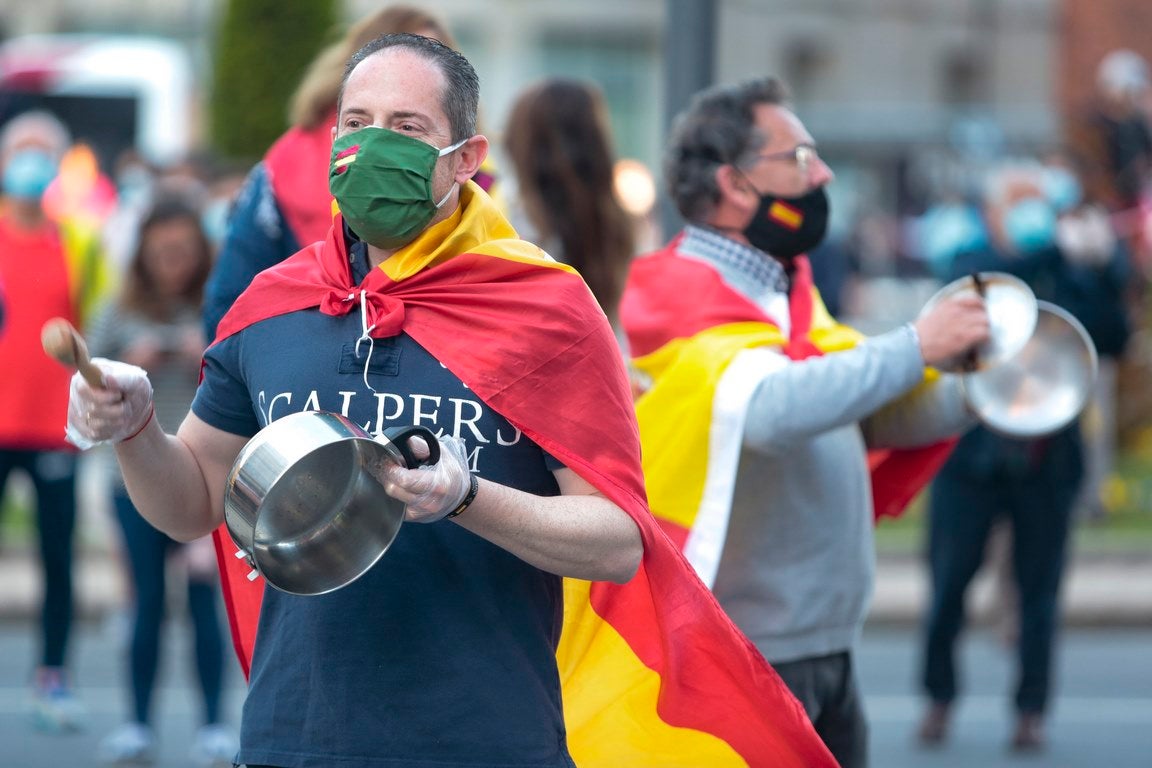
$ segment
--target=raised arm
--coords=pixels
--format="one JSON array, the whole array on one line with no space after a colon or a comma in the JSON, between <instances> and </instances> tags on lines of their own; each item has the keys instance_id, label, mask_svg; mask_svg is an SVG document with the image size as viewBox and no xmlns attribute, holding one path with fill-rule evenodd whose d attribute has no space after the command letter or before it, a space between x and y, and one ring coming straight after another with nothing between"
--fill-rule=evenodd
<instances>
[{"instance_id":1,"label":"raised arm","mask_svg":"<svg viewBox=\"0 0 1152 768\"><path fill-rule=\"evenodd\" d=\"M222 522L224 482L235 458L246 442L246 438L213 428L190 413L175 436L166 434L154 417L151 383L142 369L119 362L97 359L92 361L103 374L103 387L94 387L77 372L71 383L68 419L68 439L82 448L101 443L113 443L129 494L138 510L153 526L178 540L189 541L209 533Z\"/></svg>"},{"instance_id":2,"label":"raised arm","mask_svg":"<svg viewBox=\"0 0 1152 768\"><path fill-rule=\"evenodd\" d=\"M228 472L248 438L215 429L190 412L176 435L165 434L152 416L151 387L143 370L112 361L96 361L105 373L106 388L93 388L77 374L73 381L69 410L69 433L78 445L113 442L130 496L142 515L154 526L178 540L191 540L209 533L223 521L223 495ZM556 471L561 496L541 497L487 481L478 481L474 499L454 521L541 569L560 575L593 580L627 581L635 573L642 555L641 534L629 516L569 469ZM406 520L414 522L438 522L460 507L472 488L462 443L454 437L441 438L441 459L432 469L407 469L391 464L381 469L386 492L407 505Z\"/></svg>"}]
</instances>

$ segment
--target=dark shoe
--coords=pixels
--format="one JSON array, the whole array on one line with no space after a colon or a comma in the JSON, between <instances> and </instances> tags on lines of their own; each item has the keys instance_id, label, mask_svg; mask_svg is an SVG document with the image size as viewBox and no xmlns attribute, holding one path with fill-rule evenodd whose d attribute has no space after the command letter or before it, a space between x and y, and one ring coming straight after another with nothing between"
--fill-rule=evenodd
<instances>
[{"instance_id":1,"label":"dark shoe","mask_svg":"<svg viewBox=\"0 0 1152 768\"><path fill-rule=\"evenodd\" d=\"M922 746L929 747L938 747L945 741L950 721L950 705L946 703L933 702L925 714L917 733L917 739Z\"/></svg>"},{"instance_id":2,"label":"dark shoe","mask_svg":"<svg viewBox=\"0 0 1152 768\"><path fill-rule=\"evenodd\" d=\"M1037 713L1021 713L1017 719L1016 728L1011 741L1011 747L1013 751L1024 752L1034 752L1043 749L1044 745L1043 720L1041 715Z\"/></svg>"}]
</instances>

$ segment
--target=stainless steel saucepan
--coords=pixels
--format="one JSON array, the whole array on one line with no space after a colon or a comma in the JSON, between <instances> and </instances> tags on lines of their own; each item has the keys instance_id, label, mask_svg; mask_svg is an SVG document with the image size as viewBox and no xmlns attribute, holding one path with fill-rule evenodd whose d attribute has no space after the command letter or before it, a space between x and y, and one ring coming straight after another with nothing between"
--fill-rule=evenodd
<instances>
[{"instance_id":1,"label":"stainless steel saucepan","mask_svg":"<svg viewBox=\"0 0 1152 768\"><path fill-rule=\"evenodd\" d=\"M427 442L431 454L424 463L435 463L439 457L439 445L431 430L414 426L389 428L377 439L340 414L310 410L278 418L252 437L239 454L228 476L224 502L225 523L242 557L254 568L250 579L262 574L271 586L296 595L319 595L339 589L363 575L383 556L398 534L404 515L404 504L387 495L377 476L383 462L397 462L412 469L420 464L407 445L408 438L419 435Z\"/></svg>"},{"instance_id":2,"label":"stainless steel saucepan","mask_svg":"<svg viewBox=\"0 0 1152 768\"><path fill-rule=\"evenodd\" d=\"M1078 417L1090 398L1094 388L1098 365L1095 347L1084 327L1067 311L1051 303L1039 301L1036 328L1024 346L1011 358L995 367L963 375L962 382L965 400L978 419L991 430L1010 437L1029 439L1041 437L1060 430Z\"/></svg>"},{"instance_id":3,"label":"stainless steel saucepan","mask_svg":"<svg viewBox=\"0 0 1152 768\"><path fill-rule=\"evenodd\" d=\"M963 295L979 295L983 297L990 325L989 339L971 354L937 366L942 370L959 372L991 369L1012 358L1022 349L1032 335L1037 321L1037 300L1031 288L1022 280L1008 273L996 272L983 272L960 278L944 286L925 303L919 314L924 315L944 300Z\"/></svg>"}]
</instances>

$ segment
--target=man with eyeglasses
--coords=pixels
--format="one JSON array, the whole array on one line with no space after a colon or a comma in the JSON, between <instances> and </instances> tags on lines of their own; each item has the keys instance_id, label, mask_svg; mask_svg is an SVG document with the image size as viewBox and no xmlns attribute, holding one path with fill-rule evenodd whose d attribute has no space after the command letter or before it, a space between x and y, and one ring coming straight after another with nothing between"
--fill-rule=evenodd
<instances>
[{"instance_id":1,"label":"man with eyeglasses","mask_svg":"<svg viewBox=\"0 0 1152 768\"><path fill-rule=\"evenodd\" d=\"M947 455L950 437L971 425L955 376L937 374L929 367L957 358L988 338L988 321L982 300L973 295L944 301L912 323L869 339L833 320L812 283L807 252L823 240L828 216L827 186L834 177L803 124L787 105L785 85L770 77L700 92L677 120L666 156L666 184L687 225L664 249L634 260L620 310L638 380L648 387L636 401L650 506L728 613L783 678L840 764L846 768L867 765L867 728L853 671L852 653L868 609L874 573L872 528L875 514L899 511Z\"/></svg>"}]
</instances>

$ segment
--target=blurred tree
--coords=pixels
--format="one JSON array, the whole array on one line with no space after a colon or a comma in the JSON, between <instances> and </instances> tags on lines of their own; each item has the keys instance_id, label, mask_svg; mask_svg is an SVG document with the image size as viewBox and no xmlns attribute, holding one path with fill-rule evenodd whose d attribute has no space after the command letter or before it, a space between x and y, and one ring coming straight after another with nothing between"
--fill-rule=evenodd
<instances>
[{"instance_id":1,"label":"blurred tree","mask_svg":"<svg viewBox=\"0 0 1152 768\"><path fill-rule=\"evenodd\" d=\"M253 163L286 128L289 99L305 69L314 56L338 31L340 0L227 0L222 9L214 45L211 95L208 104L212 148L226 158Z\"/></svg>"}]
</instances>

